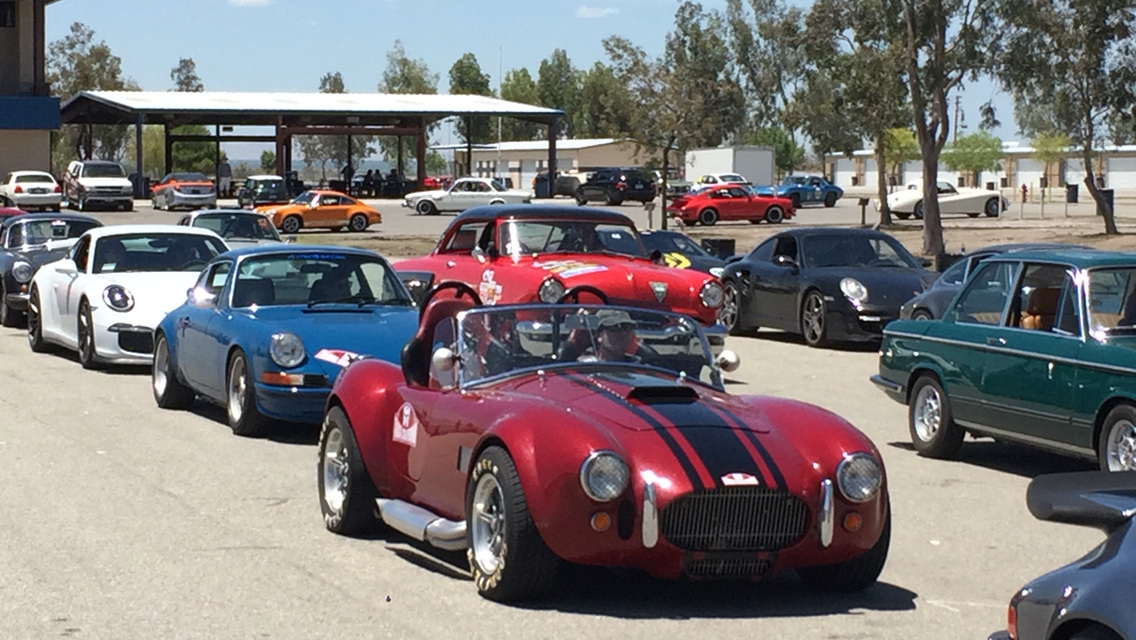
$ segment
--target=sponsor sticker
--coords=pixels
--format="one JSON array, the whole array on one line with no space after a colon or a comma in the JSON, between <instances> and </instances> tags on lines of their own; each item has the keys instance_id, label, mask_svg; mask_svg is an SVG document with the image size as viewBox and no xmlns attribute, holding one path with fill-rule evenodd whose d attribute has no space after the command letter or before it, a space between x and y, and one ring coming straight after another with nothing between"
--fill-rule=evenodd
<instances>
[{"instance_id":1,"label":"sponsor sticker","mask_svg":"<svg viewBox=\"0 0 1136 640\"><path fill-rule=\"evenodd\" d=\"M722 476L721 479L724 486L755 486L760 485L760 480L756 477L752 475L744 473L732 473Z\"/></svg>"},{"instance_id":2,"label":"sponsor sticker","mask_svg":"<svg viewBox=\"0 0 1136 640\"><path fill-rule=\"evenodd\" d=\"M362 357L361 355L353 352L342 350L322 349L314 355L315 359L321 360L327 362L343 367L347 366L356 360Z\"/></svg>"},{"instance_id":3,"label":"sponsor sticker","mask_svg":"<svg viewBox=\"0 0 1136 640\"><path fill-rule=\"evenodd\" d=\"M494 271L490 269L483 272L482 276L482 280L479 286L479 295L484 305L494 305L500 300L503 288L495 279Z\"/></svg>"},{"instance_id":4,"label":"sponsor sticker","mask_svg":"<svg viewBox=\"0 0 1136 640\"><path fill-rule=\"evenodd\" d=\"M565 278L594 273L608 271L607 267L599 264L583 262L575 260L566 260L564 261L556 261L533 264L547 271Z\"/></svg>"},{"instance_id":5,"label":"sponsor sticker","mask_svg":"<svg viewBox=\"0 0 1136 640\"><path fill-rule=\"evenodd\" d=\"M395 415L393 424L392 441L403 443L412 447L416 446L416 441L419 424L419 420L413 407L410 403L404 402Z\"/></svg>"},{"instance_id":6,"label":"sponsor sticker","mask_svg":"<svg viewBox=\"0 0 1136 640\"><path fill-rule=\"evenodd\" d=\"M691 262L687 257L680 253L674 252L663 254L664 262L669 267L681 269L689 268L691 266Z\"/></svg>"}]
</instances>

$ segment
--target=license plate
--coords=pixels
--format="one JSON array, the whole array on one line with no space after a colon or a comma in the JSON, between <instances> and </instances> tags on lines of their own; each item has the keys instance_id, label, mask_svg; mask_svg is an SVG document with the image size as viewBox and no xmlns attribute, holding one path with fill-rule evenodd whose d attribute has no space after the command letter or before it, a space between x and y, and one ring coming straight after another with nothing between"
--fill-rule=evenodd
<instances>
[{"instance_id":1,"label":"license plate","mask_svg":"<svg viewBox=\"0 0 1136 640\"><path fill-rule=\"evenodd\" d=\"M42 188L35 188L28 190L33 194L42 194L47 193L47 190Z\"/></svg>"},{"instance_id":2,"label":"license plate","mask_svg":"<svg viewBox=\"0 0 1136 640\"><path fill-rule=\"evenodd\" d=\"M643 188L643 184L641 183L636 183L635 188L637 189L641 189Z\"/></svg>"}]
</instances>

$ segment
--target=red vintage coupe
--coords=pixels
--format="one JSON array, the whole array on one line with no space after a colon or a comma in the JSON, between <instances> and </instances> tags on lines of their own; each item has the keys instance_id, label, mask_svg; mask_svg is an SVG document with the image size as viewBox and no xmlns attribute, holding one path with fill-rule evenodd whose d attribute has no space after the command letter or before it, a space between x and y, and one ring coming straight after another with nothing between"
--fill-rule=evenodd
<instances>
[{"instance_id":1,"label":"red vintage coupe","mask_svg":"<svg viewBox=\"0 0 1136 640\"><path fill-rule=\"evenodd\" d=\"M726 183L717 185L674 199L667 208L668 213L674 218L689 226L699 223L707 226L713 225L720 221L748 221L754 224L764 221L774 224L778 224L794 216L795 211L792 201L786 198L755 194L748 185Z\"/></svg>"},{"instance_id":2,"label":"red vintage coupe","mask_svg":"<svg viewBox=\"0 0 1136 640\"><path fill-rule=\"evenodd\" d=\"M384 526L444 550L466 550L476 587L487 598L506 602L536 597L552 590L563 562L638 569L663 578L763 579L792 568L813 588L844 591L864 589L876 581L886 561L890 538L890 509L883 461L872 442L843 418L814 406L775 397L733 396L724 390L721 372L735 370L739 361L730 351L713 358L701 326L686 316L641 308L575 303L479 307L476 291L461 283L443 283L429 292L422 307L418 331L402 350L401 367L374 358L352 362L338 377L328 401L319 443L318 496L328 530L356 536Z\"/></svg>"},{"instance_id":3,"label":"red vintage coupe","mask_svg":"<svg viewBox=\"0 0 1136 640\"><path fill-rule=\"evenodd\" d=\"M664 309L692 316L708 327L717 321L717 311L724 301L724 292L717 279L709 274L670 268L653 260L644 248L633 222L624 215L599 209L526 204L485 206L469 209L451 221L434 251L426 257L401 261L394 265L412 291L422 291L441 280L461 281L476 289L487 305L529 302L555 303L569 290L584 286L602 289L615 303Z\"/></svg>"}]
</instances>

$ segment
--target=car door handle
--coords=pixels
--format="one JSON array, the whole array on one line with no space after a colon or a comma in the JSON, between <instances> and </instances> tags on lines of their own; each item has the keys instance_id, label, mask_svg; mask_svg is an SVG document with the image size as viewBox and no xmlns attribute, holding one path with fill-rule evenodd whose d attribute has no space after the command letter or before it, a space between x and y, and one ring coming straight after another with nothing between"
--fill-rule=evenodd
<instances>
[{"instance_id":1,"label":"car door handle","mask_svg":"<svg viewBox=\"0 0 1136 640\"><path fill-rule=\"evenodd\" d=\"M999 337L988 337L986 341L988 345L998 346L1002 346L1006 345L1006 339Z\"/></svg>"}]
</instances>

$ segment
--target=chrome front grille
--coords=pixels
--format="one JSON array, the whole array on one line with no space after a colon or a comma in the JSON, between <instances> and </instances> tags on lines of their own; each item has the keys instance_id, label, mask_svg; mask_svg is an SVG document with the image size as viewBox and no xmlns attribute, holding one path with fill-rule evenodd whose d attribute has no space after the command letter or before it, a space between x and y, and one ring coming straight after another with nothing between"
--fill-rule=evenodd
<instances>
[{"instance_id":1,"label":"chrome front grille","mask_svg":"<svg viewBox=\"0 0 1136 640\"><path fill-rule=\"evenodd\" d=\"M672 544L683 549L695 551L761 551L782 549L793 544L802 538L807 528L808 509L804 501L791 493L760 487L727 487L684 494L670 503L660 511L660 527L663 537Z\"/></svg>"},{"instance_id":2,"label":"chrome front grille","mask_svg":"<svg viewBox=\"0 0 1136 640\"><path fill-rule=\"evenodd\" d=\"M731 579L744 578L761 578L769 574L772 569L774 562L774 557L758 557L752 554L722 553L710 553L700 558L689 557L683 560L682 571L685 576L692 578L727 578Z\"/></svg>"}]
</instances>

